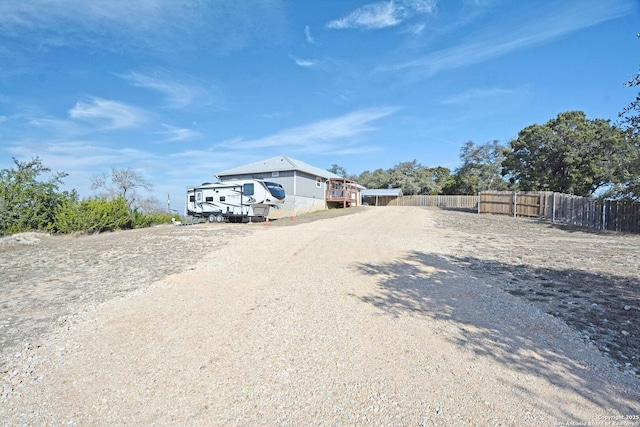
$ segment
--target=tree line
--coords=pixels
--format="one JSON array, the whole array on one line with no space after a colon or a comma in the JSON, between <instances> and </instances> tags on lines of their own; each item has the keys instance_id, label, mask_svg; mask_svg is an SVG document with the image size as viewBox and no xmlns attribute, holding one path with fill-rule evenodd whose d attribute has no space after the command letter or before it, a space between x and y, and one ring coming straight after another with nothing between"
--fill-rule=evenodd
<instances>
[{"instance_id":1,"label":"tree line","mask_svg":"<svg viewBox=\"0 0 640 427\"><path fill-rule=\"evenodd\" d=\"M92 179L92 189L100 192L98 196L80 200L76 191L61 191L60 187L67 174L63 172L52 173L37 157L27 162L21 162L14 158L14 167L0 170L0 236L34 230L58 233L87 232L88 233L147 227L155 223L164 223L171 222L171 215L150 209L154 202L139 196L136 190L140 188L149 190L153 187L137 171L130 169L112 169L111 174L97 176Z\"/></svg>"},{"instance_id":2,"label":"tree line","mask_svg":"<svg viewBox=\"0 0 640 427\"><path fill-rule=\"evenodd\" d=\"M623 200L640 201L640 96L620 114L621 121L615 125L604 119L588 119L582 111L563 112L543 125L535 124L526 127L506 146L495 140L479 145L470 140L463 145L460 152L461 165L454 171L442 166L427 167L415 160L402 162L386 170L378 169L350 176L344 168L334 164L330 171L369 188L401 188L405 195L432 194L474 194L487 190L552 191L590 197L598 192L599 197ZM36 230L58 233L85 232L99 232L144 227L156 223L171 222L171 215L153 210L154 201L139 196L137 189L151 190L152 186L137 171L130 169L112 169L111 173L93 177L91 189L101 192L98 196L81 200L76 191L60 191L66 172L53 173L37 158L25 163L13 158L15 167L0 170L0 235ZM637 76L629 85L640 85Z\"/></svg>"},{"instance_id":3,"label":"tree line","mask_svg":"<svg viewBox=\"0 0 640 427\"><path fill-rule=\"evenodd\" d=\"M508 191L552 191L588 197L595 196L624 200L640 201L640 134L638 116L640 109L640 96L620 114L621 121L615 125L604 119L588 119L583 111L570 111L562 113L544 124L533 124L520 131L517 137L504 146L497 140L480 144L469 141L462 145L460 155L461 165L453 172L445 167L427 167L414 160L399 163L388 169L367 170L358 175L348 175L343 167L333 164L329 171L353 180L368 188L401 188L404 195L431 194L452 194L469 195L488 190ZM637 76L629 85L639 85L640 81Z\"/></svg>"},{"instance_id":4,"label":"tree line","mask_svg":"<svg viewBox=\"0 0 640 427\"><path fill-rule=\"evenodd\" d=\"M640 202L640 91L634 100L619 113L619 121L614 124L604 119L588 119L583 111L570 111L561 113L544 124L533 124L521 130L516 138L503 145L497 140L480 144L469 141L462 145L460 154L461 166L453 171L445 167L427 167L414 160L399 163L388 169L367 170L357 175L349 175L344 167L334 164L329 171L355 181L368 188L401 188L405 195L430 194L476 194L481 191L492 190L553 191L588 197L596 195L602 198ZM640 72L623 85L631 88L640 86Z\"/></svg>"},{"instance_id":5,"label":"tree line","mask_svg":"<svg viewBox=\"0 0 640 427\"><path fill-rule=\"evenodd\" d=\"M368 188L401 188L406 195L427 194L474 194L486 190L545 190L590 197L596 194L603 198L640 201L640 91L633 102L623 109L616 124L604 119L588 119L583 111L566 111L544 124L533 124L521 130L516 138L503 145L498 140L479 144L469 141L462 145L460 155L461 165L454 171L442 166L427 167L414 160L399 163L391 168L365 171L358 175L349 175L343 167L333 164L329 171L353 180ZM81 232L98 232L149 226L154 223L171 222L172 215L152 210L155 201L138 196L137 189L151 190L152 185L133 169L112 169L111 173L93 177L92 190L101 191L98 196L81 200L76 191L60 191L66 172L52 173L37 157L28 162L21 162L14 158L15 167L0 170L0 235L36 230L60 233ZM624 85L628 87L640 87L640 73Z\"/></svg>"}]
</instances>

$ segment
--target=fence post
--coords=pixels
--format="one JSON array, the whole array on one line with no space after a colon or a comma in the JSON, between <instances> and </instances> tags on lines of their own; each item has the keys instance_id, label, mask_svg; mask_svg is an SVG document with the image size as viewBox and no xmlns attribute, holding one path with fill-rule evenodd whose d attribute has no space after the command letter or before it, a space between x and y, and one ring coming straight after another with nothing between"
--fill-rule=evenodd
<instances>
[{"instance_id":1,"label":"fence post","mask_svg":"<svg viewBox=\"0 0 640 427\"><path fill-rule=\"evenodd\" d=\"M604 199L602 206L602 230L606 230L606 205L607 201L605 200Z\"/></svg>"},{"instance_id":2,"label":"fence post","mask_svg":"<svg viewBox=\"0 0 640 427\"><path fill-rule=\"evenodd\" d=\"M554 191L552 194L552 223L555 223L556 211L556 194Z\"/></svg>"},{"instance_id":3,"label":"fence post","mask_svg":"<svg viewBox=\"0 0 640 427\"><path fill-rule=\"evenodd\" d=\"M478 192L478 194L477 213L480 214L481 212L481 206L480 208L481 200L481 192Z\"/></svg>"},{"instance_id":4,"label":"fence post","mask_svg":"<svg viewBox=\"0 0 640 427\"><path fill-rule=\"evenodd\" d=\"M513 196L513 216L516 217L517 217L517 192L514 191Z\"/></svg>"}]
</instances>

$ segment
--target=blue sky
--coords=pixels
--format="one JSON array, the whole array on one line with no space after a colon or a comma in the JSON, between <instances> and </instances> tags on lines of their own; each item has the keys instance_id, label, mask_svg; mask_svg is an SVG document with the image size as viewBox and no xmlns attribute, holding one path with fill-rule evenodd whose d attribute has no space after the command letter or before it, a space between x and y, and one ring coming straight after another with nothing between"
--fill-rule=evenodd
<instances>
[{"instance_id":1,"label":"blue sky","mask_svg":"<svg viewBox=\"0 0 640 427\"><path fill-rule=\"evenodd\" d=\"M179 209L186 187L210 180L215 172L283 154L325 169L336 163L353 175L415 159L426 166L458 167L460 147L469 139L479 144L496 139L505 144L527 125L544 122L567 110L583 110L589 118L617 119L617 115L638 93L622 85L640 69L640 3L636 0L408 0L380 1L330 0L221 0L199 1L149 0L1 0L0 13L0 169L12 166L12 156L23 161L39 156L47 167L68 173L65 189L74 188L88 198L91 177L118 168L134 168L156 186L153 195L163 203L168 193Z\"/></svg>"}]
</instances>

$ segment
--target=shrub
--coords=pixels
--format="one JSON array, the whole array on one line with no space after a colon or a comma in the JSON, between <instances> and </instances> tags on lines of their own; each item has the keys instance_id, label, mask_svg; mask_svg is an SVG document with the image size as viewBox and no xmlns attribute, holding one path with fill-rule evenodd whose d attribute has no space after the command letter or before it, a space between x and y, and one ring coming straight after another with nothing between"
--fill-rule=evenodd
<instances>
[{"instance_id":1,"label":"shrub","mask_svg":"<svg viewBox=\"0 0 640 427\"><path fill-rule=\"evenodd\" d=\"M124 196L91 198L79 201L77 191L59 191L59 187L67 173L54 173L46 181L40 177L50 173L50 169L44 166L38 157L24 163L14 159L15 167L0 170L0 236L34 230L49 231L60 233L86 232L91 233L124 229L148 227L154 224L170 223L172 216L167 213L148 213L132 211ZM146 188L151 186L130 170L121 171L113 170L115 184Z\"/></svg>"},{"instance_id":2,"label":"shrub","mask_svg":"<svg viewBox=\"0 0 640 427\"><path fill-rule=\"evenodd\" d=\"M66 203L59 206L56 212L53 230L62 233L67 233L81 231L91 233L96 232L113 231L119 229L128 229L133 228L133 219L125 199L121 197L111 199L103 198L96 198L83 200L79 203Z\"/></svg>"},{"instance_id":3,"label":"shrub","mask_svg":"<svg viewBox=\"0 0 640 427\"><path fill-rule=\"evenodd\" d=\"M76 192L60 192L59 187L62 183L62 179L68 175L64 173L55 173L46 180L42 180L40 176L50 174L50 169L44 166L38 157L24 163L14 158L15 167L0 170L0 235L16 233L33 230L50 230L53 226L54 220L53 213L62 200L76 197Z\"/></svg>"},{"instance_id":4,"label":"shrub","mask_svg":"<svg viewBox=\"0 0 640 427\"><path fill-rule=\"evenodd\" d=\"M151 213L142 213L135 210L132 214L133 228L142 228L160 224L171 223L173 218L177 216L166 213L159 212Z\"/></svg>"}]
</instances>

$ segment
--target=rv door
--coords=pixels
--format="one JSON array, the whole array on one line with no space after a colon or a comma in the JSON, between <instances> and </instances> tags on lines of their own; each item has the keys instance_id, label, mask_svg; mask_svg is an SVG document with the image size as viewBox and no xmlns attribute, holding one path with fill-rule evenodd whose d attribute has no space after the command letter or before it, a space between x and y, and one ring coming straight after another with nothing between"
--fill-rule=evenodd
<instances>
[{"instance_id":1,"label":"rv door","mask_svg":"<svg viewBox=\"0 0 640 427\"><path fill-rule=\"evenodd\" d=\"M204 211L203 206L203 195L202 190L196 190L195 195L196 202L195 205L195 211L201 213Z\"/></svg>"}]
</instances>

